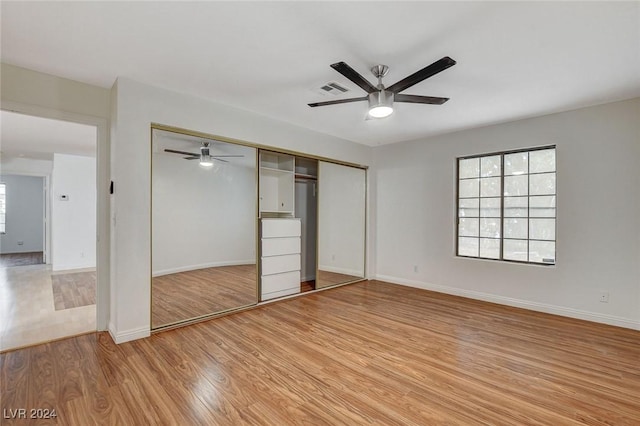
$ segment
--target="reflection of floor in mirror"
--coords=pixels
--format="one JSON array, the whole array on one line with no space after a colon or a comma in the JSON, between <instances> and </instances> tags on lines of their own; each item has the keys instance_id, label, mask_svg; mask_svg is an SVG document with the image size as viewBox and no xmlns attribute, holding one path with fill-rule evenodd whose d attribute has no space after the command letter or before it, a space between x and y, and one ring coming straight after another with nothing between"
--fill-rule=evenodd
<instances>
[{"instance_id":1,"label":"reflection of floor in mirror","mask_svg":"<svg viewBox=\"0 0 640 426\"><path fill-rule=\"evenodd\" d=\"M321 270L318 270L317 280L316 281L318 284L318 288L323 287L364 279L361 277L343 274Z\"/></svg>"},{"instance_id":2,"label":"reflection of floor in mirror","mask_svg":"<svg viewBox=\"0 0 640 426\"><path fill-rule=\"evenodd\" d=\"M176 322L252 304L257 303L256 264L249 264L206 268L154 277L152 281L152 327L155 328Z\"/></svg>"},{"instance_id":3,"label":"reflection of floor in mirror","mask_svg":"<svg viewBox=\"0 0 640 426\"><path fill-rule=\"evenodd\" d=\"M50 265L41 264L35 265L0 268L0 351L7 350L89 332L96 330L95 282L95 273L80 272L76 273L52 274ZM81 286L84 298L75 297L77 291L72 287L80 281L71 278L83 275ZM56 279L64 284L59 287L60 293L55 297L56 289L53 283ZM86 304L90 296L88 292L91 287L93 291L93 303Z\"/></svg>"}]
</instances>

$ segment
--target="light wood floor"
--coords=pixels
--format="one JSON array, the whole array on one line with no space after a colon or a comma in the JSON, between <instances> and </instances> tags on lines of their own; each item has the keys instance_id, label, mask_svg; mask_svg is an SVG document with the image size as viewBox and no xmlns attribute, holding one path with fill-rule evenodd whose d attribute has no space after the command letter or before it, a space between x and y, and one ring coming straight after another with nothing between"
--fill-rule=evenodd
<instances>
[{"instance_id":1,"label":"light wood floor","mask_svg":"<svg viewBox=\"0 0 640 426\"><path fill-rule=\"evenodd\" d=\"M0 351L11 349L96 330L96 313L95 304L56 311L50 265L37 265L0 268Z\"/></svg>"},{"instance_id":2,"label":"light wood floor","mask_svg":"<svg viewBox=\"0 0 640 426\"><path fill-rule=\"evenodd\" d=\"M149 338L116 346L106 333L88 335L0 355L0 408L56 408L58 424L277 425L370 425L640 425L640 332L543 314L373 281L358 283L287 300L175 330L155 334ZM6 424L30 425L26 420L5 420Z\"/></svg>"},{"instance_id":3,"label":"light wood floor","mask_svg":"<svg viewBox=\"0 0 640 426\"><path fill-rule=\"evenodd\" d=\"M43 252L29 252L25 253L16 253L0 254L0 267L7 267L22 266L39 264L43 264L44 262Z\"/></svg>"},{"instance_id":4,"label":"light wood floor","mask_svg":"<svg viewBox=\"0 0 640 426\"><path fill-rule=\"evenodd\" d=\"M207 268L159 276L152 279L152 327L156 328L165 325L239 307L257 303L256 264L251 265L238 265Z\"/></svg>"}]
</instances>

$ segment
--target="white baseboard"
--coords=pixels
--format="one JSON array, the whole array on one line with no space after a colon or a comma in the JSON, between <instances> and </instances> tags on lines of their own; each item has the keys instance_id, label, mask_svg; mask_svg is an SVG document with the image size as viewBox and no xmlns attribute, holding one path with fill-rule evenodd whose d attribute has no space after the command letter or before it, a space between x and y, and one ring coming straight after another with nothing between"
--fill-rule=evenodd
<instances>
[{"instance_id":1,"label":"white baseboard","mask_svg":"<svg viewBox=\"0 0 640 426\"><path fill-rule=\"evenodd\" d=\"M600 323L622 327L636 330L640 330L640 321L634 321L626 318L553 305L529 301L491 294L428 283L383 275L376 275L376 280L422 289L489 302L541 312Z\"/></svg>"},{"instance_id":2,"label":"white baseboard","mask_svg":"<svg viewBox=\"0 0 640 426\"><path fill-rule=\"evenodd\" d=\"M96 272L96 268L95 266L93 267L82 268L74 269L69 269L52 271L51 275L61 275L73 273L88 272Z\"/></svg>"},{"instance_id":3,"label":"white baseboard","mask_svg":"<svg viewBox=\"0 0 640 426\"><path fill-rule=\"evenodd\" d=\"M96 264L94 261L93 263L73 264L65 264L61 265L59 264L52 264L52 272L76 272L84 270L96 269Z\"/></svg>"},{"instance_id":4,"label":"white baseboard","mask_svg":"<svg viewBox=\"0 0 640 426\"><path fill-rule=\"evenodd\" d=\"M121 332L116 332L114 327L112 323L109 323L109 333L116 344L119 344L139 339L145 338L150 336L150 329L145 327L136 329L129 330Z\"/></svg>"},{"instance_id":5,"label":"white baseboard","mask_svg":"<svg viewBox=\"0 0 640 426\"><path fill-rule=\"evenodd\" d=\"M154 271L152 273L152 277L156 277L166 275L183 272L214 267L227 266L245 265L250 264L255 264L256 260L254 259L247 260L239 260L229 261L213 262L202 264L193 265L170 268Z\"/></svg>"}]
</instances>

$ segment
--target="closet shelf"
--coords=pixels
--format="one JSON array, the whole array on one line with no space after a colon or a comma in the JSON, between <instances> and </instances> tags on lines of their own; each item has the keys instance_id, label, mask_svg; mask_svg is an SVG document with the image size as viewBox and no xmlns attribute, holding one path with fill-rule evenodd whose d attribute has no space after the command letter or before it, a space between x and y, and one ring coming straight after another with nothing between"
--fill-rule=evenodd
<instances>
[{"instance_id":1,"label":"closet shelf","mask_svg":"<svg viewBox=\"0 0 640 426\"><path fill-rule=\"evenodd\" d=\"M260 166L260 170L268 172L272 172L284 174L293 174L294 172L290 170L279 169L277 168Z\"/></svg>"}]
</instances>

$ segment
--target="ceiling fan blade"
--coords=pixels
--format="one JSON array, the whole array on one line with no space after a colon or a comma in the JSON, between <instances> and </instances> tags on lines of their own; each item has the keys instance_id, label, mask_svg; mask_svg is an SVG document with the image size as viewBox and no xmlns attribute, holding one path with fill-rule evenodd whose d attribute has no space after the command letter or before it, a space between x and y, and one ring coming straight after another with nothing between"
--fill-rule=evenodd
<instances>
[{"instance_id":1,"label":"ceiling fan blade","mask_svg":"<svg viewBox=\"0 0 640 426\"><path fill-rule=\"evenodd\" d=\"M228 161L220 158L216 158L216 156L211 156L210 155L211 159L219 161L228 163ZM186 160L200 160L200 159L199 155L198 157L182 157Z\"/></svg>"},{"instance_id":2,"label":"ceiling fan blade","mask_svg":"<svg viewBox=\"0 0 640 426\"><path fill-rule=\"evenodd\" d=\"M169 149L165 149L164 151L170 153L185 155L194 156L198 157L201 155L198 153L194 153L176 150Z\"/></svg>"},{"instance_id":3,"label":"ceiling fan blade","mask_svg":"<svg viewBox=\"0 0 640 426\"><path fill-rule=\"evenodd\" d=\"M456 61L447 56L439 60L424 68L388 87L386 90L394 93L398 93L442 71L456 64Z\"/></svg>"},{"instance_id":4,"label":"ceiling fan blade","mask_svg":"<svg viewBox=\"0 0 640 426\"><path fill-rule=\"evenodd\" d=\"M217 158L221 157L230 158L242 158L245 156L243 155L211 155L212 158Z\"/></svg>"},{"instance_id":5,"label":"ceiling fan blade","mask_svg":"<svg viewBox=\"0 0 640 426\"><path fill-rule=\"evenodd\" d=\"M437 97L423 96L417 95L399 94L394 95L394 101L399 102L412 103L427 104L440 105L448 101L450 98Z\"/></svg>"},{"instance_id":6,"label":"ceiling fan blade","mask_svg":"<svg viewBox=\"0 0 640 426\"><path fill-rule=\"evenodd\" d=\"M314 107L330 105L346 103L361 101L364 101L368 99L367 97L362 97L358 98L353 98L343 99L328 101L312 103L308 104L310 107Z\"/></svg>"},{"instance_id":7,"label":"ceiling fan blade","mask_svg":"<svg viewBox=\"0 0 640 426\"><path fill-rule=\"evenodd\" d=\"M348 79L360 87L368 93L371 93L379 90L374 86L361 75L356 71L344 62L339 62L331 65L331 67L340 73Z\"/></svg>"}]
</instances>

